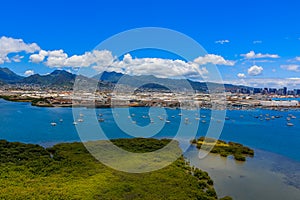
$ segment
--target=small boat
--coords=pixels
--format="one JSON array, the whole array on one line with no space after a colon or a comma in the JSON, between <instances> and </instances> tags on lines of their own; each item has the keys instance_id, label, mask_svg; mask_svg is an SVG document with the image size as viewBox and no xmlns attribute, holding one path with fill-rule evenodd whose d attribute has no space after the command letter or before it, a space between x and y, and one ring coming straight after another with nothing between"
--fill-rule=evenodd
<instances>
[{"instance_id":1,"label":"small boat","mask_svg":"<svg viewBox=\"0 0 300 200\"><path fill-rule=\"evenodd\" d=\"M296 119L296 116L293 116L292 114L291 119Z\"/></svg>"},{"instance_id":2,"label":"small boat","mask_svg":"<svg viewBox=\"0 0 300 200\"><path fill-rule=\"evenodd\" d=\"M152 119L150 119L150 123L154 123L154 120Z\"/></svg>"},{"instance_id":3,"label":"small boat","mask_svg":"<svg viewBox=\"0 0 300 200\"><path fill-rule=\"evenodd\" d=\"M63 122L63 119L58 120L61 122Z\"/></svg>"},{"instance_id":4,"label":"small boat","mask_svg":"<svg viewBox=\"0 0 300 200\"><path fill-rule=\"evenodd\" d=\"M74 121L73 124L73 125L77 125L78 123Z\"/></svg>"},{"instance_id":5,"label":"small boat","mask_svg":"<svg viewBox=\"0 0 300 200\"><path fill-rule=\"evenodd\" d=\"M49 123L52 125L50 126L56 126L58 124L54 122Z\"/></svg>"},{"instance_id":6,"label":"small boat","mask_svg":"<svg viewBox=\"0 0 300 200\"><path fill-rule=\"evenodd\" d=\"M201 118L206 118L206 116L205 115L201 115Z\"/></svg>"},{"instance_id":7,"label":"small boat","mask_svg":"<svg viewBox=\"0 0 300 200\"><path fill-rule=\"evenodd\" d=\"M240 115L240 118L244 118L244 116L242 115Z\"/></svg>"},{"instance_id":8,"label":"small boat","mask_svg":"<svg viewBox=\"0 0 300 200\"><path fill-rule=\"evenodd\" d=\"M200 118L196 117L195 120L200 120Z\"/></svg>"},{"instance_id":9,"label":"small boat","mask_svg":"<svg viewBox=\"0 0 300 200\"><path fill-rule=\"evenodd\" d=\"M80 118L81 119L76 120L79 122L83 122L84 120Z\"/></svg>"},{"instance_id":10,"label":"small boat","mask_svg":"<svg viewBox=\"0 0 300 200\"><path fill-rule=\"evenodd\" d=\"M275 119L275 116L271 116L271 119Z\"/></svg>"},{"instance_id":11,"label":"small boat","mask_svg":"<svg viewBox=\"0 0 300 200\"><path fill-rule=\"evenodd\" d=\"M225 117L225 120L229 120L230 118L229 117Z\"/></svg>"},{"instance_id":12,"label":"small boat","mask_svg":"<svg viewBox=\"0 0 300 200\"><path fill-rule=\"evenodd\" d=\"M206 123L206 121L204 120L200 121L203 123Z\"/></svg>"},{"instance_id":13,"label":"small boat","mask_svg":"<svg viewBox=\"0 0 300 200\"><path fill-rule=\"evenodd\" d=\"M189 119L187 118L185 118L185 124L188 124L189 123Z\"/></svg>"},{"instance_id":14,"label":"small boat","mask_svg":"<svg viewBox=\"0 0 300 200\"><path fill-rule=\"evenodd\" d=\"M287 126L294 126L294 124L292 123L287 123Z\"/></svg>"},{"instance_id":15,"label":"small boat","mask_svg":"<svg viewBox=\"0 0 300 200\"><path fill-rule=\"evenodd\" d=\"M289 117L286 118L288 122L289 121L292 119Z\"/></svg>"},{"instance_id":16,"label":"small boat","mask_svg":"<svg viewBox=\"0 0 300 200\"><path fill-rule=\"evenodd\" d=\"M149 117L144 115L141 117L145 119Z\"/></svg>"},{"instance_id":17,"label":"small boat","mask_svg":"<svg viewBox=\"0 0 300 200\"><path fill-rule=\"evenodd\" d=\"M81 117L85 116L81 113L78 115Z\"/></svg>"},{"instance_id":18,"label":"small boat","mask_svg":"<svg viewBox=\"0 0 300 200\"><path fill-rule=\"evenodd\" d=\"M177 115L181 116L184 114L180 113Z\"/></svg>"},{"instance_id":19,"label":"small boat","mask_svg":"<svg viewBox=\"0 0 300 200\"><path fill-rule=\"evenodd\" d=\"M132 121L133 124L136 124L136 121Z\"/></svg>"},{"instance_id":20,"label":"small boat","mask_svg":"<svg viewBox=\"0 0 300 200\"><path fill-rule=\"evenodd\" d=\"M136 115L134 113L130 115L133 117Z\"/></svg>"},{"instance_id":21,"label":"small boat","mask_svg":"<svg viewBox=\"0 0 300 200\"><path fill-rule=\"evenodd\" d=\"M267 117L264 119L268 121L271 119Z\"/></svg>"},{"instance_id":22,"label":"small boat","mask_svg":"<svg viewBox=\"0 0 300 200\"><path fill-rule=\"evenodd\" d=\"M101 117L104 115L101 113L99 113L98 116Z\"/></svg>"},{"instance_id":23,"label":"small boat","mask_svg":"<svg viewBox=\"0 0 300 200\"><path fill-rule=\"evenodd\" d=\"M99 118L98 121L100 122L104 122L104 119L103 118Z\"/></svg>"},{"instance_id":24,"label":"small boat","mask_svg":"<svg viewBox=\"0 0 300 200\"><path fill-rule=\"evenodd\" d=\"M173 116L170 117L175 118L174 114Z\"/></svg>"},{"instance_id":25,"label":"small boat","mask_svg":"<svg viewBox=\"0 0 300 200\"><path fill-rule=\"evenodd\" d=\"M168 120L166 120L166 123L170 123L170 121Z\"/></svg>"}]
</instances>

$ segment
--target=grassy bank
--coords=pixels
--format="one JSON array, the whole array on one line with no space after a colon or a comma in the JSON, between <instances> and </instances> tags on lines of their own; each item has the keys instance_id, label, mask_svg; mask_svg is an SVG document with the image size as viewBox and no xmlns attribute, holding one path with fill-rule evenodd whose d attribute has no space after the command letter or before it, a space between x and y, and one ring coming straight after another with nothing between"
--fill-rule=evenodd
<instances>
[{"instance_id":1,"label":"grassy bank","mask_svg":"<svg viewBox=\"0 0 300 200\"><path fill-rule=\"evenodd\" d=\"M197 147L199 149L207 150L211 152L212 153L218 154L224 157L230 156L231 155L233 156L235 160L242 161L246 161L246 157L253 157L254 155L254 151L248 147L246 147L241 144L233 142L226 142L221 140L217 140L212 138L206 138L202 136L198 139L195 139L190 142Z\"/></svg>"},{"instance_id":2,"label":"grassy bank","mask_svg":"<svg viewBox=\"0 0 300 200\"><path fill-rule=\"evenodd\" d=\"M141 174L134 174L126 173L114 170L102 164L89 154L82 143L69 143L59 144L47 149L37 145L17 143L13 143L2 140L0 143L0 199L150 199L217 199L215 191L213 187L213 182L206 172L190 167L182 157L178 159L172 164L160 170ZM159 149L169 143L169 140L141 139L119 139L112 142L128 151L137 152L147 152ZM97 145L102 145L100 141Z\"/></svg>"}]
</instances>

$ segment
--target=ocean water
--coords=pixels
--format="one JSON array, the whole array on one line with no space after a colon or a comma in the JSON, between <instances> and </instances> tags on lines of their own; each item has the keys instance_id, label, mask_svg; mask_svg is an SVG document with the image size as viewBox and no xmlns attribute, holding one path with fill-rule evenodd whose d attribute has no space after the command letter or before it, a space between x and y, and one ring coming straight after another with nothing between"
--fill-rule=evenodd
<instances>
[{"instance_id":1,"label":"ocean water","mask_svg":"<svg viewBox=\"0 0 300 200\"><path fill-rule=\"evenodd\" d=\"M219 196L231 195L237 199L282 199L282 194L286 194L285 199L300 199L300 112L296 110L285 111L285 112L271 110L256 109L252 110L229 110L225 112L228 118L225 122L220 138L224 140L238 142L255 149L255 158L248 158L245 163L236 162L231 158L226 159L210 154L203 160L198 159L198 150L193 147L188 148L185 154L192 164L208 171L214 180L216 189ZM75 108L72 113L72 108L48 108L34 107L27 103L19 103L0 100L0 139L39 144L46 147L61 142L84 141L102 139L139 137L172 138L176 137L184 149L189 143L189 139L195 136L199 137L206 134L209 126L211 110L191 111L181 111L177 109L149 108L142 107L138 108L99 109ZM296 116L289 121L295 126L287 126L287 117ZM105 122L98 122L97 118L103 118ZM267 120L273 116L281 116L278 118ZM56 122L56 126L51 126L52 122ZM77 120L82 119L83 123ZM72 124L76 121L77 125Z\"/></svg>"}]
</instances>

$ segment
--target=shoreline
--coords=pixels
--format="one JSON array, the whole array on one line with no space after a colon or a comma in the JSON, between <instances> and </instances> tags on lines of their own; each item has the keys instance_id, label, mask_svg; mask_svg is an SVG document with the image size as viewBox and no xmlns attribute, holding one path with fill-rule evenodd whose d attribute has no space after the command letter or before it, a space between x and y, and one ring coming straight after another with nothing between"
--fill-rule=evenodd
<instances>
[{"instance_id":1,"label":"shoreline","mask_svg":"<svg viewBox=\"0 0 300 200\"><path fill-rule=\"evenodd\" d=\"M175 109L179 109L182 107L174 106L162 106L143 104L130 104L126 105L122 104L120 105L102 104L53 104L45 102L46 99L24 98L11 98L7 96L1 96L0 94L0 99L1 99L12 102L24 102L31 103L32 106L38 107L59 108L101 108L120 108L141 107L151 107L166 108ZM295 110L299 111L300 110L300 106L228 106L227 104L226 108L219 108L221 107L212 108L212 106L199 106L199 109L218 110L253 110L260 109L267 110L282 111L282 112L291 110Z\"/></svg>"}]
</instances>

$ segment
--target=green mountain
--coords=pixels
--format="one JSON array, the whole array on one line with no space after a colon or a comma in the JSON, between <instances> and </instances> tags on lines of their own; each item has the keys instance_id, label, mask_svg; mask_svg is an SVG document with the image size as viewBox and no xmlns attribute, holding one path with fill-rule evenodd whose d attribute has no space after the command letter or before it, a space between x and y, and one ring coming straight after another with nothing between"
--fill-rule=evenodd
<instances>
[{"instance_id":1,"label":"green mountain","mask_svg":"<svg viewBox=\"0 0 300 200\"><path fill-rule=\"evenodd\" d=\"M19 81L19 83L28 84L34 84L46 86L63 86L68 87L73 86L76 77L77 76L64 70L56 70L51 73L46 75L43 75L35 74L25 78Z\"/></svg>"},{"instance_id":2,"label":"green mountain","mask_svg":"<svg viewBox=\"0 0 300 200\"><path fill-rule=\"evenodd\" d=\"M23 79L24 77L18 75L9 69L7 68L1 68L0 66L0 81L8 83L10 83Z\"/></svg>"},{"instance_id":3,"label":"green mountain","mask_svg":"<svg viewBox=\"0 0 300 200\"><path fill-rule=\"evenodd\" d=\"M117 84L127 85L135 88L153 90L167 90L178 91L189 90L193 89L202 92L207 92L208 88L216 90L222 90L225 86L225 90L228 91L244 88L247 89L251 89L250 87L231 85L233 84L221 84L209 82L210 83L193 81L188 79L178 79L162 78L158 78L152 75L148 75L134 76L124 74L115 72L107 72L105 71L93 77L95 79L106 82Z\"/></svg>"}]
</instances>

